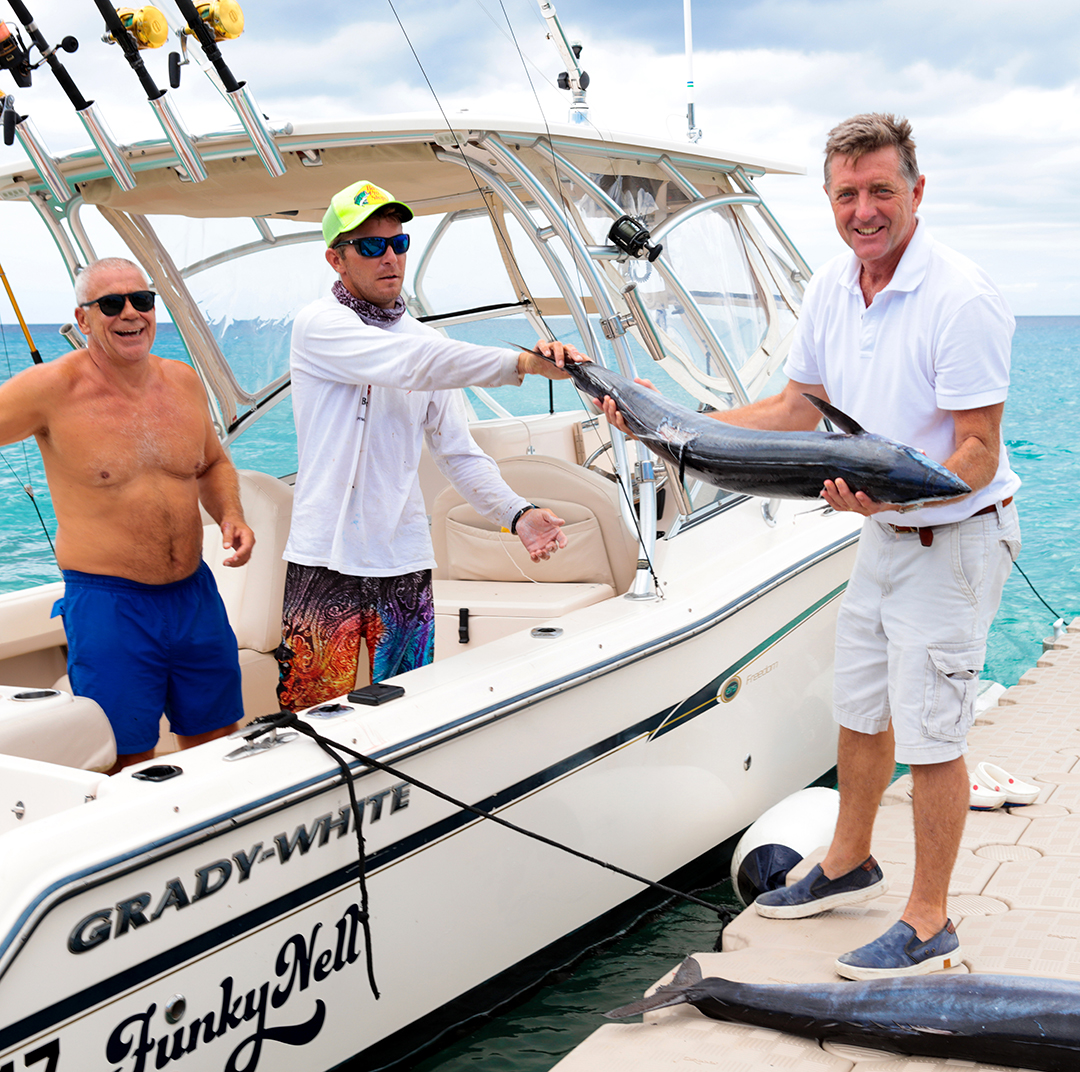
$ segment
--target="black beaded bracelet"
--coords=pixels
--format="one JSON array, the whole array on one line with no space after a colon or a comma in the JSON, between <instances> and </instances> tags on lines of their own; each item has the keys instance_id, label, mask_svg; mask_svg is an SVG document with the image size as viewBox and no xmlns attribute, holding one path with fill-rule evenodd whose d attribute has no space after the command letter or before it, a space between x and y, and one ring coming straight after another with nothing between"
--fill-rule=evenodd
<instances>
[{"instance_id":1,"label":"black beaded bracelet","mask_svg":"<svg viewBox=\"0 0 1080 1072\"><path fill-rule=\"evenodd\" d=\"M510 533L513 535L517 535L517 525L522 516L529 510L539 508L534 504L528 503L515 514L510 526Z\"/></svg>"}]
</instances>

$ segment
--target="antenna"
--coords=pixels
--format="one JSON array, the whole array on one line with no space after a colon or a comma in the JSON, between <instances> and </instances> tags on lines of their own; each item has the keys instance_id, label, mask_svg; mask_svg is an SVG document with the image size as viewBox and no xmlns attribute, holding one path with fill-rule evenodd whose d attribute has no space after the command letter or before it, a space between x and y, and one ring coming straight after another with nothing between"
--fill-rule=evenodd
<instances>
[{"instance_id":1,"label":"antenna","mask_svg":"<svg viewBox=\"0 0 1080 1072\"><path fill-rule=\"evenodd\" d=\"M687 114L688 128L687 135L689 141L696 144L701 140L702 132L695 124L692 29L691 0L683 0L684 18L684 32L687 67Z\"/></svg>"}]
</instances>

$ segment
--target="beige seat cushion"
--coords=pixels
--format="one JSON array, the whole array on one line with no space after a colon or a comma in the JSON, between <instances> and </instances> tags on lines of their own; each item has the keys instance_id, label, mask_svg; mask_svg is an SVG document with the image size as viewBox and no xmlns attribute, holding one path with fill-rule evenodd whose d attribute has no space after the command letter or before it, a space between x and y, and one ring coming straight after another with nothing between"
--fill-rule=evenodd
<instances>
[{"instance_id":1,"label":"beige seat cushion","mask_svg":"<svg viewBox=\"0 0 1080 1072\"><path fill-rule=\"evenodd\" d=\"M616 586L598 520L590 510L578 504L549 499L542 503L565 520L566 547L546 561L534 564L517 536L498 531L465 503L454 507L446 515L446 545L451 579L466 581L535 581L547 583L589 583Z\"/></svg>"},{"instance_id":2,"label":"beige seat cushion","mask_svg":"<svg viewBox=\"0 0 1080 1072\"><path fill-rule=\"evenodd\" d=\"M203 556L212 570L240 648L248 648L260 652L271 652L279 643L286 564L282 557L290 528L293 497L293 488L278 479L257 471L239 470L240 493L246 521L255 534L256 544L248 563L240 567L227 567L222 564L228 553L222 549L220 529L204 514Z\"/></svg>"},{"instance_id":3,"label":"beige seat cushion","mask_svg":"<svg viewBox=\"0 0 1080 1072\"><path fill-rule=\"evenodd\" d=\"M606 584L620 592L630 588L637 563L637 540L623 522L618 501L619 487L597 474L559 458L531 455L505 459L499 465L504 479L519 494L542 507L549 507L565 520L568 546L546 561L532 563L517 537L498 532L493 524L476 514L453 488L446 488L435 500L432 518L432 537L438 566L434 575L437 579L509 581L533 580L544 583Z\"/></svg>"}]
</instances>

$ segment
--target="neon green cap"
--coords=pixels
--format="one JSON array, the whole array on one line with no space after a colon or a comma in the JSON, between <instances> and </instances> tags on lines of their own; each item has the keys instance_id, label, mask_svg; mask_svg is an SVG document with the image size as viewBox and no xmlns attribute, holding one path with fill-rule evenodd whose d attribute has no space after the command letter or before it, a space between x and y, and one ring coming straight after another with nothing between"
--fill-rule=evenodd
<instances>
[{"instance_id":1,"label":"neon green cap","mask_svg":"<svg viewBox=\"0 0 1080 1072\"><path fill-rule=\"evenodd\" d=\"M406 204L396 200L385 190L365 180L361 180L345 188L334 195L322 220L322 230L327 247L331 246L340 235L356 228L377 210L388 205L396 205L402 216L402 223L411 220L414 214Z\"/></svg>"}]
</instances>

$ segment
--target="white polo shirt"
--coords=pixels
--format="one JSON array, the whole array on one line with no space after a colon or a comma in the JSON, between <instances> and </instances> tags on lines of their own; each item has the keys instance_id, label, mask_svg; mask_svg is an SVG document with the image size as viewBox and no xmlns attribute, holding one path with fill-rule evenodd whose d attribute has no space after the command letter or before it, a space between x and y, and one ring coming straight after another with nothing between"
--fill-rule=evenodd
<instances>
[{"instance_id":1,"label":"white polo shirt","mask_svg":"<svg viewBox=\"0 0 1080 1072\"><path fill-rule=\"evenodd\" d=\"M1008 394L1011 342L1015 321L1002 295L982 270L965 257L937 242L920 221L889 284L866 307L859 282L861 264L851 251L830 260L810 281L784 373L797 382L822 385L832 403L868 430L919 449L943 464L955 452L955 429L951 411L975 409L1004 402ZM914 526L937 525L963 520L988 505L1012 495L1021 483L1010 467L1002 439L997 472L990 484L957 503L907 512L884 512L874 516L882 522Z\"/></svg>"}]
</instances>

